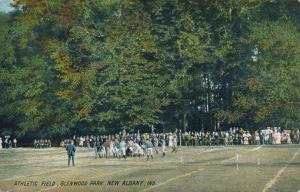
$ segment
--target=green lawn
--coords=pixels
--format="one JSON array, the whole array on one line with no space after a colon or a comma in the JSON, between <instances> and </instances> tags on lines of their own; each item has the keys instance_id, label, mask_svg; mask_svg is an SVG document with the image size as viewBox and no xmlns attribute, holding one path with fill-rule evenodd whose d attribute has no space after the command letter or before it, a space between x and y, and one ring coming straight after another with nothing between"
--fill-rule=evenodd
<instances>
[{"instance_id":1,"label":"green lawn","mask_svg":"<svg viewBox=\"0 0 300 192\"><path fill-rule=\"evenodd\" d=\"M164 158L161 154L155 155L153 160L147 161L143 158L128 158L127 160L109 159L95 159L93 150L77 148L76 159L76 167L67 167L67 157L65 152L62 148L40 149L31 149L23 148L7 150L0 150L0 191L84 191L119 191L123 192L128 191L198 191L281 191L291 191L295 192L300 191L300 145L274 145L270 146L243 146L213 147L184 147L180 148L177 154L168 153ZM23 186L17 181L36 182L38 186ZM66 186L68 181L81 181L82 186ZM122 182L127 180L127 184ZM135 181L144 181L142 183ZM108 185L109 181L113 181Z\"/></svg>"}]
</instances>

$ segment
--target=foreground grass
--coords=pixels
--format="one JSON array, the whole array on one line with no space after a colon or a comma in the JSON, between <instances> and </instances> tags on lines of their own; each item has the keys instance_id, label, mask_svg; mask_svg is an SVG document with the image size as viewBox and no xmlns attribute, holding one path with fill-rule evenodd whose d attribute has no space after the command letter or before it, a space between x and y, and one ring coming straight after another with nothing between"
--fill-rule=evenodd
<instances>
[{"instance_id":1,"label":"foreground grass","mask_svg":"<svg viewBox=\"0 0 300 192\"><path fill-rule=\"evenodd\" d=\"M109 159L95 159L93 149L78 149L76 156L76 167L66 167L67 159L65 150L59 148L43 149L24 149L0 150L0 191L103 191L204 191L296 191L300 190L300 156L299 145L275 145L271 146L250 146L208 147L182 147L176 154L168 152L166 157L162 157L161 154L156 155L153 160L147 161L143 158L128 158L127 160ZM61 182L78 181L88 182L87 186L61 186ZM17 181L33 181L38 182L38 186L29 186L15 185ZM126 184L133 184L129 181L144 181L141 185L122 185L124 180L128 181ZM113 185L108 185L108 181L114 181ZM95 185L88 185L95 180ZM41 185L43 181L49 186ZM119 185L116 185L115 181L120 181Z\"/></svg>"}]
</instances>

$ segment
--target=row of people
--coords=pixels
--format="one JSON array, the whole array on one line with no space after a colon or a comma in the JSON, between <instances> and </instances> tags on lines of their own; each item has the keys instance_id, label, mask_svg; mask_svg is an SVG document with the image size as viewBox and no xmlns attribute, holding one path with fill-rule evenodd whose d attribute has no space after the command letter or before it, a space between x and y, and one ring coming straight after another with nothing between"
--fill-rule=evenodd
<instances>
[{"instance_id":1,"label":"row of people","mask_svg":"<svg viewBox=\"0 0 300 192\"><path fill-rule=\"evenodd\" d=\"M34 139L33 146L34 144L34 148L47 148L51 147L52 143L50 139Z\"/></svg>"},{"instance_id":2,"label":"row of people","mask_svg":"<svg viewBox=\"0 0 300 192\"><path fill-rule=\"evenodd\" d=\"M166 141L164 137L162 137L158 138L157 136L153 136L153 137L143 139L140 141L130 139L132 138L127 139L121 138L123 139L106 140L102 145L100 141L98 142L97 142L95 151L97 157L97 154L100 158L105 156L106 158L110 156L117 157L122 157L126 158L126 156L137 156L139 157L147 155L147 159L149 159L150 158L148 157L153 155L153 150L157 155L159 152L159 147L157 146L161 146L161 152L163 156L165 156L166 148ZM177 139L175 135L173 135L172 142L172 152L177 152Z\"/></svg>"},{"instance_id":3,"label":"row of people","mask_svg":"<svg viewBox=\"0 0 300 192\"><path fill-rule=\"evenodd\" d=\"M157 138L156 136L150 136L152 137L143 139L139 142L135 141L130 138L116 138L112 140L109 140L105 138L101 141L100 139L96 141L95 148L95 158L106 158L113 157L121 159L122 158L126 159L128 157L139 157L146 156L148 161L151 156L152 160L154 153L158 154L159 153L158 143L160 143L162 147L161 148L161 152L163 156L165 156L166 148L166 143L164 137ZM67 151L68 157L68 163L69 167L71 159L74 167L74 159L76 148L72 139L67 139L65 145ZM177 152L177 145L176 136L174 133L173 141L172 152Z\"/></svg>"},{"instance_id":4,"label":"row of people","mask_svg":"<svg viewBox=\"0 0 300 192\"><path fill-rule=\"evenodd\" d=\"M198 132L194 132L176 133L177 141L179 145L191 146L202 145L238 145L242 144L246 145L251 144L280 144L299 143L299 131L295 131L295 133L291 134L287 132L282 132L274 131L271 129L262 130L251 133L242 129L233 128L228 131L212 132L206 132L202 131ZM116 134L114 135L106 135L73 137L77 146L84 147L94 147L97 141L109 140L113 140L117 138L124 135ZM172 146L172 138L174 134L170 133L153 134L145 133L143 134L136 133L132 134L126 134L125 137L138 142L144 139L155 136L154 138L159 138L164 137L166 142L166 146ZM64 147L66 140L61 142L61 146Z\"/></svg>"},{"instance_id":5,"label":"row of people","mask_svg":"<svg viewBox=\"0 0 300 192\"><path fill-rule=\"evenodd\" d=\"M8 149L9 148L17 148L17 140L16 138L12 139L11 138L10 136L5 136L3 141L1 136L0 139L0 149L4 148Z\"/></svg>"},{"instance_id":6,"label":"row of people","mask_svg":"<svg viewBox=\"0 0 300 192\"><path fill-rule=\"evenodd\" d=\"M227 131L211 132L206 132L202 131L198 132L186 132L182 133L181 131L173 133L150 133L152 134L146 133L140 134L139 132L135 133L121 133L112 135L82 136L79 137L73 136L72 140L73 140L76 146L85 147L90 147L95 148L97 141L110 140L118 139L121 137L125 138L129 138L138 144L140 140L145 140L150 138L161 138L163 137L166 143L166 146L173 146L173 139L174 135L178 138L176 142L181 146L183 145L187 146L208 145L238 145L242 144L246 145L251 144L299 144L300 138L299 130L289 131L285 131L281 132L275 128L268 127L268 128L257 131L251 133L240 128L231 128ZM3 146L3 148L17 147L17 138L11 139L10 136L5 136L4 143L0 136L0 150ZM52 143L50 139L35 139L33 143L34 148L47 148L52 146ZM60 147L66 147L70 140L65 139L60 142Z\"/></svg>"}]
</instances>

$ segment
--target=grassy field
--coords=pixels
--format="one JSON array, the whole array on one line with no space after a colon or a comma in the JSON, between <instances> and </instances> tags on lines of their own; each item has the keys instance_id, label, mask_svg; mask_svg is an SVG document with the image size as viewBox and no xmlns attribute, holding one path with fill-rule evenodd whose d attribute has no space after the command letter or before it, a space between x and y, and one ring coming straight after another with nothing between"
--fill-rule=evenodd
<instances>
[{"instance_id":1,"label":"grassy field","mask_svg":"<svg viewBox=\"0 0 300 192\"><path fill-rule=\"evenodd\" d=\"M75 167L67 167L67 158L65 150L60 148L42 149L36 149L22 148L6 150L0 150L0 191L115 191L119 191L123 192L128 191L172 191L176 192L187 191L241 191L245 192L250 191L288 191L295 192L300 191L300 145L272 145L268 146L259 146L195 147L181 147L176 154L168 152L165 158L161 154L155 155L153 160L146 161L146 158L130 158L120 160L116 159L95 159L94 152L92 149L83 149L77 148ZM76 182L77 186L71 186L72 182Z\"/></svg>"}]
</instances>

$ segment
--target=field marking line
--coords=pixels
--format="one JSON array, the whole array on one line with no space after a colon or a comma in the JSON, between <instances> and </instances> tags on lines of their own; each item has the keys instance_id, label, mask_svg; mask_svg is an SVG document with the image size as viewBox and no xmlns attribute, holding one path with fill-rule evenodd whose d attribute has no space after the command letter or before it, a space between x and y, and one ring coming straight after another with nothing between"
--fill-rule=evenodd
<instances>
[{"instance_id":1,"label":"field marking line","mask_svg":"<svg viewBox=\"0 0 300 192\"><path fill-rule=\"evenodd\" d=\"M256 151L262 148L262 145L259 146L250 150L251 151Z\"/></svg>"},{"instance_id":2,"label":"field marking line","mask_svg":"<svg viewBox=\"0 0 300 192\"><path fill-rule=\"evenodd\" d=\"M184 177L189 176L193 174L204 170L206 168L203 168L193 171L190 172L185 174L174 177L163 182L157 185L141 190L140 192L144 192L150 190L154 188L156 188L160 186L164 185L170 182L178 179Z\"/></svg>"},{"instance_id":3,"label":"field marking line","mask_svg":"<svg viewBox=\"0 0 300 192\"><path fill-rule=\"evenodd\" d=\"M204 168L199 169L194 171L192 171L183 175L180 175L174 178L168 179L170 180L164 181L167 183L173 180L175 180L179 178L189 176L193 174L194 173L204 170ZM199 154L204 153L215 151L220 149L224 149L222 148L215 148L213 149L208 149L204 151L200 152L201 153ZM55 186L48 188L37 191L40 192L46 191L56 188L61 186ZM85 179L92 179L92 178L104 176L111 175L111 173L109 174L104 174L100 175L87 178ZM130 168L126 169L114 172L115 173L123 172L124 171L130 170L133 168ZM162 183L158 185L163 185L163 183ZM155 188L157 186L156 184Z\"/></svg>"},{"instance_id":4,"label":"field marking line","mask_svg":"<svg viewBox=\"0 0 300 192\"><path fill-rule=\"evenodd\" d=\"M221 149L225 149L223 148L214 148L206 150L205 150L198 153L199 154L207 153L210 152L217 151Z\"/></svg>"},{"instance_id":5,"label":"field marking line","mask_svg":"<svg viewBox=\"0 0 300 192\"><path fill-rule=\"evenodd\" d=\"M51 171L47 171L41 172L37 174L32 174L19 176L6 178L5 179L1 179L0 182L5 181L3 182L13 180L26 177L30 177L34 176L33 177L42 175L50 173L58 172L62 171L66 171L64 170L69 168L68 167L65 167L57 169ZM79 167L85 167L90 166L88 165L86 166L76 166ZM99 165L97 164L89 164L92 165ZM42 163L46 163L48 162L44 162Z\"/></svg>"},{"instance_id":6,"label":"field marking line","mask_svg":"<svg viewBox=\"0 0 300 192\"><path fill-rule=\"evenodd\" d=\"M182 175L177 176L169 179L157 185L141 190L140 192L145 192L158 187L166 184L170 182L178 179L181 178L192 175L193 174L204 170L207 168L200 168L200 169L189 172ZM230 158L222 161L220 162L231 160L236 158L236 156L234 156ZM217 166L215 167L218 167L223 166L221 165Z\"/></svg>"},{"instance_id":7,"label":"field marking line","mask_svg":"<svg viewBox=\"0 0 300 192\"><path fill-rule=\"evenodd\" d=\"M177 176L169 179L157 185L141 190L140 192L145 192L158 187L166 184L172 181L176 180L180 178L186 177L198 172L200 172L206 169L207 168L202 168L195 170L184 174L182 175ZM234 158L236 158L236 156L233 157L226 160L228 160ZM218 167L221 165L217 166Z\"/></svg>"},{"instance_id":8,"label":"field marking line","mask_svg":"<svg viewBox=\"0 0 300 192\"><path fill-rule=\"evenodd\" d=\"M37 176L45 174L55 172L57 172L66 171L64 170L68 168L64 168L60 169L57 169L59 170L45 172L37 174L28 175L24 176L12 177L1 180L0 181L7 181L20 178L32 176ZM221 149L230 149L232 148L219 147L215 147L217 148L209 149L205 150L199 153L199 154L206 153L214 151L217 151ZM185 174L183 175L185 175L184 177L192 174L196 172L199 172L199 170L198 170ZM42 190L40 191L51 190L53 188L58 187L56 186L48 188ZM113 173L115 173L120 172L131 169L133 168L129 168L128 169L117 171ZM99 176L100 177L108 175L112 175L110 174L102 174L104 175L99 175ZM227 161L235 158L235 155L233 158L228 159L221 161ZM90 179L96 177L98 177L98 176L94 176L92 177L88 178ZM98 165L98 163L96 164L92 164L94 165ZM84 166L78 166L81 167L86 167ZM179 178L182 177L181 175ZM155 164L157 164L156 162ZM15 190L14 188L13 190Z\"/></svg>"},{"instance_id":9,"label":"field marking line","mask_svg":"<svg viewBox=\"0 0 300 192\"><path fill-rule=\"evenodd\" d=\"M34 176L38 176L50 173L64 171L66 168L67 170L67 167L63 167L63 168L56 169L54 170L41 172L37 174L32 174L19 176L6 178L5 179L1 179L0 182L3 181L8 181L21 178ZM41 163L45 164L49 162L61 162L63 160L65 161L66 158L64 158L66 157L62 158L58 161L59 160L53 161L42 161ZM87 167L85 166L76 166L79 167ZM36 164L34 163L29 163L32 164ZM14 163L12 166L15 165ZM92 164L95 165L97 164Z\"/></svg>"},{"instance_id":10,"label":"field marking line","mask_svg":"<svg viewBox=\"0 0 300 192\"><path fill-rule=\"evenodd\" d=\"M285 170L288 166L295 158L298 154L298 150L297 152L295 152L293 156L284 167L280 169L277 173L266 185L262 191L262 192L266 192L269 189L275 184L277 180Z\"/></svg>"},{"instance_id":11,"label":"field marking line","mask_svg":"<svg viewBox=\"0 0 300 192\"><path fill-rule=\"evenodd\" d=\"M46 171L35 174L27 175L23 175L15 177L8 177L10 178L1 179L0 182L4 182L18 179L26 177L33 177L51 173L59 172L68 170L68 167L65 167L57 169L50 171ZM80 165L75 167L78 167L76 168L81 167L87 167L91 165L99 165L99 163L92 163L94 164L90 164L81 166ZM111 165L119 165L118 163L114 163L112 164L108 164ZM46 161L46 163L48 162L50 161Z\"/></svg>"},{"instance_id":12,"label":"field marking line","mask_svg":"<svg viewBox=\"0 0 300 192\"><path fill-rule=\"evenodd\" d=\"M236 156L231 157L233 158L222 160L224 161L221 161L222 164L228 161L230 161L236 159Z\"/></svg>"},{"instance_id":13,"label":"field marking line","mask_svg":"<svg viewBox=\"0 0 300 192\"><path fill-rule=\"evenodd\" d=\"M202 154L211 152L216 151L221 151L228 150L231 148L220 147L216 147L218 148L207 149L198 153L195 154L199 155L197 154ZM197 161L195 159L191 160L185 160L185 162L184 159L182 157L181 155L180 162L183 163L183 160L185 164L186 163L189 163ZM167 161L165 162L169 162L171 161ZM177 162L179 161L174 161Z\"/></svg>"},{"instance_id":14,"label":"field marking line","mask_svg":"<svg viewBox=\"0 0 300 192\"><path fill-rule=\"evenodd\" d=\"M3 166L16 166L14 165L22 166L34 164L43 163L43 164L46 163L51 162L51 163L60 161L65 159L60 156L56 158L51 160L43 161L41 160L41 156L48 157L50 154L50 156L56 151L51 152L53 153L46 153L40 156L34 158L36 159L33 159L37 161L32 161L32 159L26 159L28 160L22 163L18 163L14 164L13 165L8 163L4 164L1 164L0 167ZM80 154L76 156L78 157L76 158L82 158L82 157L84 158L86 154ZM54 155L56 156L60 155L65 154L64 150L63 152L60 152ZM89 153L93 153L95 151L89 151ZM18 158L16 159L12 159L18 161L19 160ZM92 157L92 154L91 155Z\"/></svg>"},{"instance_id":15,"label":"field marking line","mask_svg":"<svg viewBox=\"0 0 300 192\"><path fill-rule=\"evenodd\" d=\"M229 159L226 159L220 162L223 163L224 163L228 161L234 160L238 157L235 156ZM250 149L250 151L257 151L261 149L262 147L263 146L260 146ZM239 154L239 156L240 156L240 155Z\"/></svg>"},{"instance_id":16,"label":"field marking line","mask_svg":"<svg viewBox=\"0 0 300 192\"><path fill-rule=\"evenodd\" d=\"M65 169L68 169L68 167L65 167L57 169L54 170L41 172L37 174L33 174L23 175L14 177L4 178L6 179L1 179L0 182L3 181L7 181L23 178L30 177L34 176L33 177L42 175L51 173L65 171ZM64 158L57 159L54 161L53 160L47 161L43 161L37 163L40 163L45 164L49 162L57 162L65 161L66 159L66 157L62 157ZM98 164L93 163L95 164L91 164L83 166L76 166L79 167L86 167L92 165L100 165L97 163ZM35 164L36 162L32 163L29 163L25 165L31 164ZM14 163L12 166L15 165Z\"/></svg>"},{"instance_id":17,"label":"field marking line","mask_svg":"<svg viewBox=\"0 0 300 192\"><path fill-rule=\"evenodd\" d=\"M38 156L31 156L31 159L25 159L27 160L20 163L18 163L11 165L12 164L7 163L5 164L1 164L0 166L8 166L12 165L11 166L18 165L23 166L27 165L40 163L53 162L53 159L48 161L41 161L41 159L46 158L54 154L54 152L57 152L53 150L52 150L42 154L36 153L34 154L36 155L40 155ZM55 158L54 162L55 161L58 161L62 159L60 158ZM61 152L62 155L62 152L61 151L57 151L60 152L56 154L56 155L60 155ZM18 158L14 158L16 159L12 159L18 161L20 159Z\"/></svg>"},{"instance_id":18,"label":"field marking line","mask_svg":"<svg viewBox=\"0 0 300 192\"><path fill-rule=\"evenodd\" d=\"M40 172L37 174L33 174L23 175L14 177L4 178L6 179L1 179L0 182L5 182L22 178L32 177L39 176L47 174L51 174L52 173L64 171L68 169L68 167L65 167L61 168L49 171ZM107 164L107 166L119 165L120 164L120 160L118 159L109 159L114 161L109 162L102 162L102 164ZM99 165L99 163L91 163L93 164L83 165L76 166L77 168L80 167L87 167L93 165L91 166ZM136 165L136 162L127 162L130 163L125 165ZM177 162L175 161L175 159L174 161L169 161L163 163ZM44 161L46 162L41 162L44 164L51 161ZM63 158L61 159L65 161L66 158ZM161 164L161 162L159 163L153 163L156 164ZM59 162L61 161L57 161L55 162ZM142 159L141 160L142 162ZM141 165L142 167L142 164Z\"/></svg>"}]
</instances>

